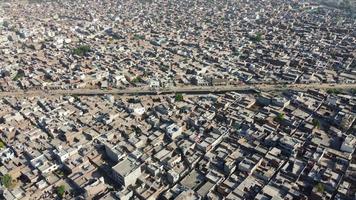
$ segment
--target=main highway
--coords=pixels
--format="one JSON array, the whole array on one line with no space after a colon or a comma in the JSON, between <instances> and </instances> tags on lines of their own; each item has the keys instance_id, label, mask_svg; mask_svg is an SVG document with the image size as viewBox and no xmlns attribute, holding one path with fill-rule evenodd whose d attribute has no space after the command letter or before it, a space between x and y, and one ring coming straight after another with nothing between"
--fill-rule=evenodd
<instances>
[{"instance_id":1,"label":"main highway","mask_svg":"<svg viewBox=\"0 0 356 200\"><path fill-rule=\"evenodd\" d=\"M35 90L22 90L6 91L0 92L0 97L17 97L40 96L47 96L70 95L101 95L105 94L124 95L152 95L163 94L186 93L190 93L194 94L226 92L239 91L274 91L293 90L304 91L310 89L321 89L325 90L330 89L338 89L343 90L356 89L356 83L329 84L325 84L319 83L321 84L254 84L244 85L246 84L238 85L214 86L185 86L177 87L161 88L139 87L130 87L122 89L65 89L47 90L43 89Z\"/></svg>"}]
</instances>

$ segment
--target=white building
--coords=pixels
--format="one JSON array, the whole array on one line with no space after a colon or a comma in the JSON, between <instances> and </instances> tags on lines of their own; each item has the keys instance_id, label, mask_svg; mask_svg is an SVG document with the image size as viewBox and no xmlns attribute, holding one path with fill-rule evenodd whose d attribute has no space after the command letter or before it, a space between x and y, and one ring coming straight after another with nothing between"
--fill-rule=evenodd
<instances>
[{"instance_id":1,"label":"white building","mask_svg":"<svg viewBox=\"0 0 356 200\"><path fill-rule=\"evenodd\" d=\"M130 185L134 185L139 176L141 176L142 172L141 169L141 165L135 160L129 157L127 157L121 161L116 165L112 168L113 172L113 179L120 183L124 186L126 187Z\"/></svg>"},{"instance_id":2,"label":"white building","mask_svg":"<svg viewBox=\"0 0 356 200\"><path fill-rule=\"evenodd\" d=\"M14 152L9 148L7 148L1 151L0 152L1 157L0 155L0 161L2 162L6 162L10 160L14 157Z\"/></svg>"},{"instance_id":3,"label":"white building","mask_svg":"<svg viewBox=\"0 0 356 200\"><path fill-rule=\"evenodd\" d=\"M156 79L152 79L148 82L150 83L150 87L152 88L156 88L160 87L160 82Z\"/></svg>"},{"instance_id":4,"label":"white building","mask_svg":"<svg viewBox=\"0 0 356 200\"><path fill-rule=\"evenodd\" d=\"M183 127L181 127L174 123L170 124L169 126L165 127L166 133L173 139L181 135L183 130Z\"/></svg>"},{"instance_id":5,"label":"white building","mask_svg":"<svg viewBox=\"0 0 356 200\"><path fill-rule=\"evenodd\" d=\"M350 153L352 153L353 152L355 147L356 147L356 138L354 136L350 135L346 137L344 142L342 144L340 149L343 151Z\"/></svg>"},{"instance_id":6,"label":"white building","mask_svg":"<svg viewBox=\"0 0 356 200\"><path fill-rule=\"evenodd\" d=\"M52 161L48 158L46 154L41 154L41 155L31 160L30 161L30 162L33 167L38 169L42 174L46 174L54 171L59 168L59 165L52 160Z\"/></svg>"}]
</instances>

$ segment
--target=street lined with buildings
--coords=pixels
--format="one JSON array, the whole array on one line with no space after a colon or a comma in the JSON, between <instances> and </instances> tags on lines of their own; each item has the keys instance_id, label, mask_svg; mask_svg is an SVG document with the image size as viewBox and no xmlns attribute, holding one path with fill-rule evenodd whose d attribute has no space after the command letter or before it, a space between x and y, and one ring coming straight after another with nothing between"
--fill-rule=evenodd
<instances>
[{"instance_id":1,"label":"street lined with buildings","mask_svg":"<svg viewBox=\"0 0 356 200\"><path fill-rule=\"evenodd\" d=\"M20 96L35 96L58 95L99 95L110 94L133 95L148 95L163 94L186 93L210 93L221 92L244 91L250 91L254 92L263 91L267 92L270 91L281 91L288 90L305 91L310 89L319 90L326 90L330 89L343 90L347 90L356 89L356 84L278 84L274 85L258 84L259 85L223 86L189 86L181 87L159 88L146 87L119 89L114 88L112 89L78 89L56 90L31 90L7 92L0 92L0 97L13 96L19 97Z\"/></svg>"}]
</instances>

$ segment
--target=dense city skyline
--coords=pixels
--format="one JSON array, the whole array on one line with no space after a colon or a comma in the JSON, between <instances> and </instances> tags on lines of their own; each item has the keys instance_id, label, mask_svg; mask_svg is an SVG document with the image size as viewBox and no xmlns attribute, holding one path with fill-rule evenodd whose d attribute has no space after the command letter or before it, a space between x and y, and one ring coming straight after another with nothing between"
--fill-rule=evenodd
<instances>
[{"instance_id":1,"label":"dense city skyline","mask_svg":"<svg viewBox=\"0 0 356 200\"><path fill-rule=\"evenodd\" d=\"M350 200L356 199L356 156L356 2L350 0L107 0L0 0L0 199L35 199L172 200L224 200L252 199L263 200L333 199Z\"/></svg>"}]
</instances>

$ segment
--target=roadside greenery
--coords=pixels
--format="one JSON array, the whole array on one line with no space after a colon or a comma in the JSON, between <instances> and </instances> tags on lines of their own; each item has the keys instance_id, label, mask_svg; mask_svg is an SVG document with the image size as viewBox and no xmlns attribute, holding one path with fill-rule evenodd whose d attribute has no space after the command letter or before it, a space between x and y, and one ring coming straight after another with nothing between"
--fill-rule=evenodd
<instances>
[{"instance_id":1,"label":"roadside greenery","mask_svg":"<svg viewBox=\"0 0 356 200\"><path fill-rule=\"evenodd\" d=\"M328 89L327 92L329 94L340 94L341 92L341 90L334 88L330 88L332 89Z\"/></svg>"},{"instance_id":2,"label":"roadside greenery","mask_svg":"<svg viewBox=\"0 0 356 200\"><path fill-rule=\"evenodd\" d=\"M181 93L177 93L175 96L175 101L183 101L184 98L182 94Z\"/></svg>"}]
</instances>

